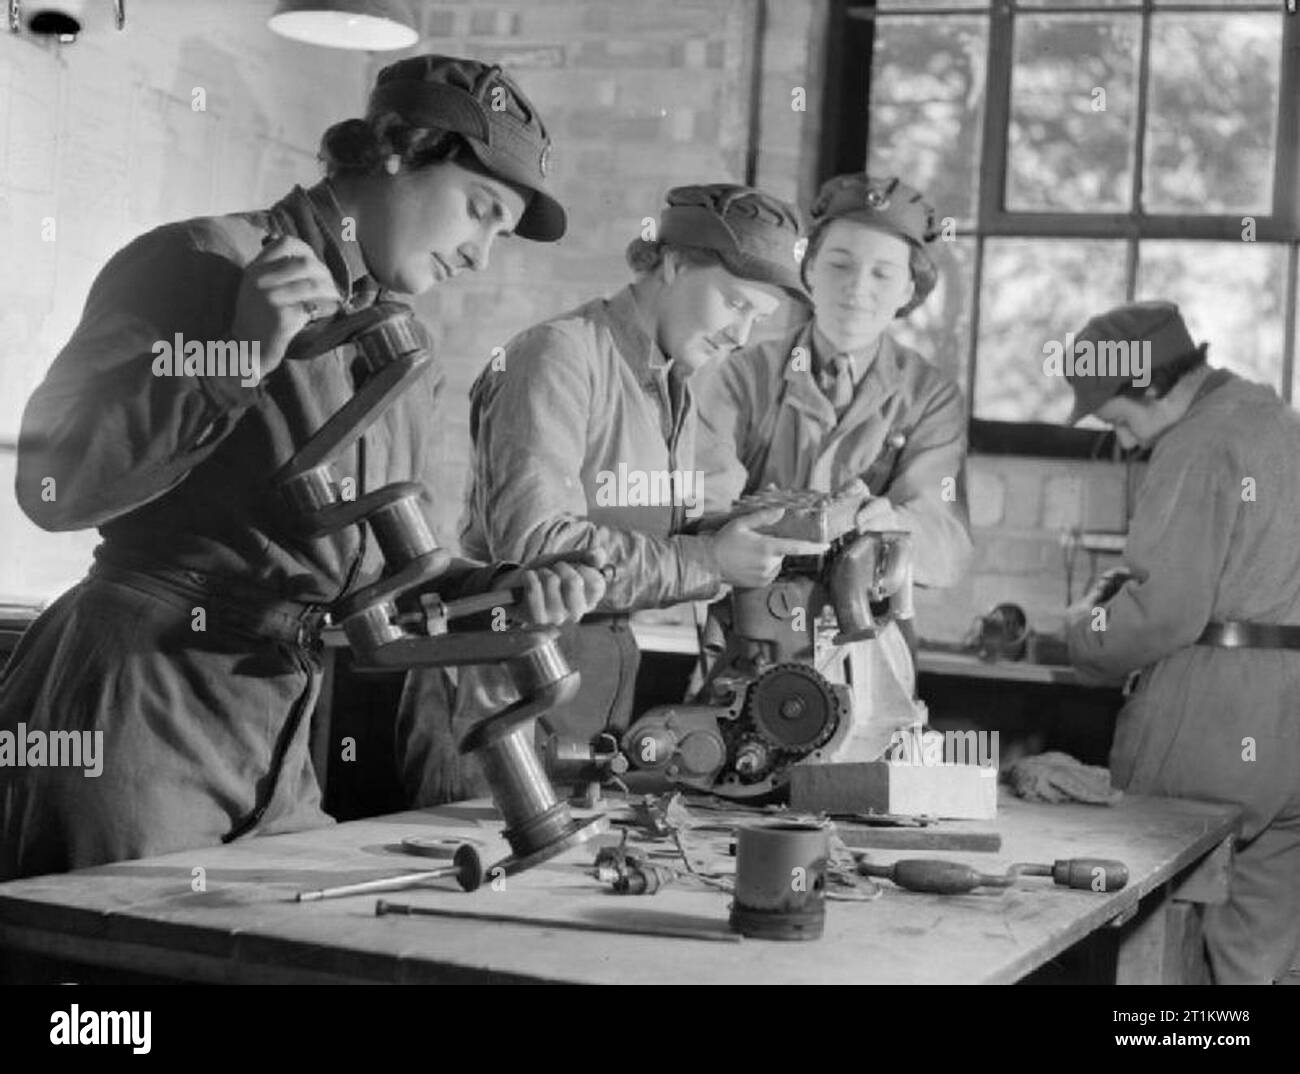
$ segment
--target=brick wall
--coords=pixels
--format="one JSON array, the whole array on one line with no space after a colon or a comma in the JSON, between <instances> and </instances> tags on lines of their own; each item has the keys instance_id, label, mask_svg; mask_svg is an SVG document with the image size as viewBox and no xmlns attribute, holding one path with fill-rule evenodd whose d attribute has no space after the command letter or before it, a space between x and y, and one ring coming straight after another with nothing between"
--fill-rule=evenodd
<instances>
[{"instance_id":1,"label":"brick wall","mask_svg":"<svg viewBox=\"0 0 1300 1074\"><path fill-rule=\"evenodd\" d=\"M974 617L1005 601L1018 604L1025 610L1033 629L1050 633L1061 626L1066 602L1067 580L1065 537L1070 531L1119 532L1125 527L1126 468L1112 463L991 456L971 456L966 467L975 553L971 571L959 586L943 591L918 591L916 603L921 635L942 642L962 640ZM1072 599L1079 598L1094 566L1087 552L1079 551L1075 557ZM1116 564L1115 557L1102 554L1096 561L1098 571Z\"/></svg>"},{"instance_id":2,"label":"brick wall","mask_svg":"<svg viewBox=\"0 0 1300 1074\"><path fill-rule=\"evenodd\" d=\"M688 181L743 180L750 169L761 187L806 206L814 190L822 40L828 0L767 0L761 11L757 0L526 0L430 0L419 5L420 51L443 51L502 62L539 105L556 141L554 185L570 211L570 233L556 246L510 241L497 245L489 271L436 289L417 304L437 339L448 382L437 433L446 463L436 478L440 539L453 544L469 454L467 389L496 346L530 324L617 288L628 276L621 252L672 185ZM293 183L315 179L314 147L326 125L362 110L367 84L391 55L369 58L286 43L264 29L272 0L227 5L215 0L133 0L125 35L102 25L59 55L0 33L0 246L23 253L0 261L6 303L0 313L0 438L14 435L22 403L75 323L93 272L130 237L164 220L267 203ZM976 614L1003 600L1019 601L1045 630L1059 620L1066 590L1060 533L1074 524L1107 531L1122 521L1123 471L1112 466L987 457L969 461L977 556L971 576L956 590L919 595L922 633L934 638L958 639ZM95 534L40 535L5 494L0 503L0 596L51 596L82 573ZM35 229L47 214L58 220L59 241L42 245ZM0 450L0 485L12 489L12 455ZM207 111L192 111L192 90L206 88ZM806 111L792 107L796 87L804 90ZM1075 594L1089 569L1081 556Z\"/></svg>"},{"instance_id":3,"label":"brick wall","mask_svg":"<svg viewBox=\"0 0 1300 1074\"><path fill-rule=\"evenodd\" d=\"M569 212L569 233L555 246L512 240L495 245L487 272L461 278L418 299L417 307L437 338L447 381L438 434L447 466L437 475L438 537L453 544L462 501L469 445L467 392L496 347L523 328L600 295L611 294L631 278L622 254L647 217L656 218L666 189L685 182L742 180L745 172L755 5L752 0L684 0L653 4L638 0L568 0L524 3L432 2L422 5L420 51L438 51L502 63L538 106L555 142L552 177L555 190Z\"/></svg>"}]
</instances>

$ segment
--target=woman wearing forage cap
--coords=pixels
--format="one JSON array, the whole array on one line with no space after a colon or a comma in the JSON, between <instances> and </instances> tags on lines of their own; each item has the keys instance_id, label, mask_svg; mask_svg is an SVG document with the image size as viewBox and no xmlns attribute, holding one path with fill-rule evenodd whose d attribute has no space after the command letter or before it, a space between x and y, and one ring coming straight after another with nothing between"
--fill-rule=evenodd
<instances>
[{"instance_id":1,"label":"woman wearing forage cap","mask_svg":"<svg viewBox=\"0 0 1300 1074\"><path fill-rule=\"evenodd\" d=\"M635 279L620 290L523 332L484 371L472 388L473 471L462 535L467 552L511 561L576 550L603 550L617 573L596 611L565 631L568 660L583 675L579 695L571 705L550 715L546 729L583 742L604 731L621 732L630 720L639 654L627 620L630 611L716 597L723 584L759 586L775 576L785 555L816 552L820 545L765 536L753 530L780 515L769 512L737 520L714 535L685 533L702 504L694 473L708 464L694 449L697 411L691 388L698 370L746 343L754 323L803 296L795 254L799 224L792 208L760 191L731 184L702 184L669 190L654 239L633 239L626 256ZM513 697L489 672L477 669L412 674L402 703L401 764L409 796L421 805L472 796L484 789L473 763L464 765L451 747L472 723ZM678 475L680 495L645 503L619 475Z\"/></svg>"},{"instance_id":2,"label":"woman wearing forage cap","mask_svg":"<svg viewBox=\"0 0 1300 1074\"><path fill-rule=\"evenodd\" d=\"M212 845L249 833L269 834L329 824L307 750L308 718L320 689L319 626L328 607L375 578L383 562L357 526L313 540L296 533L268 480L354 394L353 348L341 345L306 361L283 361L289 342L306 346L338 316L426 290L465 269L484 269L493 243L505 233L547 242L563 235L566 216L545 185L549 139L533 105L497 67L450 57L420 55L381 71L366 116L330 127L320 145L329 177L308 189L296 188L269 209L172 223L141 236L115 255L93 284L81 322L26 406L18 451L17 498L34 523L54 531L98 527L103 537L88 576L32 624L0 681L0 745L16 731L103 741L94 775L79 768L0 765L0 880ZM335 466L361 492L398 480L431 478L437 381L426 377L390 407ZM495 569L465 562L434 584L447 596L511 583L525 586L530 620L558 623L582 614L604 591L594 560L498 577ZM258 346L260 377L199 371L156 376L154 344L178 336L194 341L237 341Z\"/></svg>"},{"instance_id":3,"label":"woman wearing forage cap","mask_svg":"<svg viewBox=\"0 0 1300 1074\"><path fill-rule=\"evenodd\" d=\"M937 282L937 270L926 249L936 237L934 210L918 191L898 179L852 174L829 179L814 202L801 274L812 300L813 316L783 337L741 350L713 368L698 389L702 416L699 458L710 466L703 483L712 509L720 509L737 496L770 487L831 492L863 485L871 497L856 520L861 531L903 530L911 534L914 582L923 586L950 586L964 574L972 552L964 486L966 411L959 387L919 353L895 342L887 327L922 304ZM892 625L877 638L830 654L822 669L829 679L854 683L854 757L879 757L897 730L923 719L923 710L913 702L915 669L899 627Z\"/></svg>"}]
</instances>

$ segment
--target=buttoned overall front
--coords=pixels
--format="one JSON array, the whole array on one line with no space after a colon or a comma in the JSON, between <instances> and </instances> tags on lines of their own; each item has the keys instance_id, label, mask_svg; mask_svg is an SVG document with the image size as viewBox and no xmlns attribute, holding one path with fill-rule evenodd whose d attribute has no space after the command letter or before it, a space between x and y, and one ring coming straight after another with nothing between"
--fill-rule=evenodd
<instances>
[{"instance_id":1,"label":"buttoned overall front","mask_svg":"<svg viewBox=\"0 0 1300 1074\"><path fill-rule=\"evenodd\" d=\"M1213 372L1183 418L1157 439L1130 524L1124 559L1135 575L1105 606L1105 616L1089 615L1074 622L1068 632L1070 658L1087 682L1118 683L1140 668L1140 683L1120 713L1110 759L1114 783L1135 793L1201 798L1240 804L1245 813L1226 905L1207 907L1204 932L1216 981L1268 982L1286 971L1300 942L1300 651L1278 649L1230 649L1194 644L1208 623L1231 620L1270 624L1300 624L1300 477L1300 419L1271 390L1221 370Z\"/></svg>"},{"instance_id":2,"label":"buttoned overall front","mask_svg":"<svg viewBox=\"0 0 1300 1074\"><path fill-rule=\"evenodd\" d=\"M244 384L240 375L186 375L154 373L157 341L226 341L243 270L273 232L298 236L324 261L350 308L367 307L378 295L355 242L343 241L339 211L326 184L295 190L269 211L190 220L150 231L113 256L92 287L80 324L27 405L19 448L17 491L25 512L47 530L98 527L104 539L90 575L47 610L25 636L0 680L0 730L103 732L103 773L91 778L78 769L0 767L0 876L26 875L211 845L242 830L283 831L328 824L307 750L308 721L321 681L312 635L323 607L375 574L383 562L359 526L315 540L296 537L268 479L355 392L350 345L310 360L285 362L261 382ZM404 395L335 466L360 492L394 480L428 475L436 378L428 376Z\"/></svg>"},{"instance_id":3,"label":"buttoned overall front","mask_svg":"<svg viewBox=\"0 0 1300 1074\"><path fill-rule=\"evenodd\" d=\"M882 335L875 358L859 381L852 401L840 419L813 374L813 333L811 320L783 337L746 348L705 372L696 388L701 417L698 452L705 470L706 509L722 510L738 496L769 487L831 492L861 477L874 494L888 497L903 527L912 534L917 584L951 586L965 570L971 555L964 477L966 412L958 388L919 355ZM912 701L915 672L902 634L893 624L876 639L851 645L819 666L834 681L850 682L854 687L855 756L875 756L885 749L894 730L914 722L920 713Z\"/></svg>"},{"instance_id":4,"label":"buttoned overall front","mask_svg":"<svg viewBox=\"0 0 1300 1074\"><path fill-rule=\"evenodd\" d=\"M523 563L550 553L604 548L616 573L596 614L565 631L564 650L583 681L577 700L548 718L552 729L585 739L607 727L623 728L629 720L639 656L627 622L628 611L714 597L721 581L707 538L679 533L689 515L698 514L695 496L695 409L688 383L657 349L630 288L522 332L482 373L471 390L472 472L461 536L466 554ZM474 722L516 696L495 668L416 673L408 681L398 738L406 788L415 800L426 805L482 793L477 771L456 761L455 743Z\"/></svg>"}]
</instances>

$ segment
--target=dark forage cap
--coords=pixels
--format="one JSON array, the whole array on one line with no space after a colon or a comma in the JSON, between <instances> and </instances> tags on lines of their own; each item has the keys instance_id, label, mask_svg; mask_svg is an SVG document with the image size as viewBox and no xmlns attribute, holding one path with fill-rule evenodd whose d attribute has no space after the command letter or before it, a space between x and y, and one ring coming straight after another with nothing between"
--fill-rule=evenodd
<instances>
[{"instance_id":1,"label":"dark forage cap","mask_svg":"<svg viewBox=\"0 0 1300 1074\"><path fill-rule=\"evenodd\" d=\"M1125 343L1135 347L1150 343L1151 359L1148 374L1165 365L1190 355L1196 348L1177 305L1168 301L1152 300L1120 305L1091 318L1074 337L1075 348L1081 343ZM1097 410L1134 381L1134 375L1078 375L1067 372L1067 379L1075 394L1075 405L1067 423L1072 424Z\"/></svg>"},{"instance_id":2,"label":"dark forage cap","mask_svg":"<svg viewBox=\"0 0 1300 1074\"><path fill-rule=\"evenodd\" d=\"M912 266L915 292L910 302L898 312L900 316L919 306L935 287L939 272L925 248L939 236L935 210L920 191L896 177L875 178L862 172L837 176L824 183L810 209L813 241L834 219L846 219L901 238L920 255L912 258Z\"/></svg>"},{"instance_id":3,"label":"dark forage cap","mask_svg":"<svg viewBox=\"0 0 1300 1074\"><path fill-rule=\"evenodd\" d=\"M777 285L804 302L808 300L800 280L797 250L800 236L799 219L795 209L784 201L750 187L719 183L681 186L671 189L666 196L667 207L661 213L658 231L659 241L674 245L716 251L724 266L737 277Z\"/></svg>"},{"instance_id":4,"label":"dark forage cap","mask_svg":"<svg viewBox=\"0 0 1300 1074\"><path fill-rule=\"evenodd\" d=\"M515 232L522 237L540 241L555 241L565 234L566 212L547 187L552 142L537 111L516 83L498 67L473 60L435 55L423 55L402 60L381 69L368 103L367 118L393 111L413 126L439 127L462 135L480 164L492 175L533 192Z\"/></svg>"}]
</instances>

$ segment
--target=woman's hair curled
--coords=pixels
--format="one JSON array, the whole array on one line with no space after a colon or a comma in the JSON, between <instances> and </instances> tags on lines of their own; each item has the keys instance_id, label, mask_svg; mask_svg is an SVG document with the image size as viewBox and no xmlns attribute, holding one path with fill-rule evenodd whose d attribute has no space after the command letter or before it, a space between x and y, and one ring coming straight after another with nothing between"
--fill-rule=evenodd
<instances>
[{"instance_id":1,"label":"woman's hair curled","mask_svg":"<svg viewBox=\"0 0 1300 1074\"><path fill-rule=\"evenodd\" d=\"M712 250L648 240L638 237L629 243L625 251L625 258L630 268L639 276L651 274L659 269L663 262L666 252L672 251L682 263L692 267L707 267L723 264L720 255Z\"/></svg>"},{"instance_id":2,"label":"woman's hair curled","mask_svg":"<svg viewBox=\"0 0 1300 1074\"><path fill-rule=\"evenodd\" d=\"M470 167L477 166L462 135L436 127L413 127L395 113L383 113L366 119L349 119L333 125L322 136L318 156L330 177L342 174L367 175L380 171L388 159L396 153L404 169L410 170L455 160Z\"/></svg>"}]
</instances>

